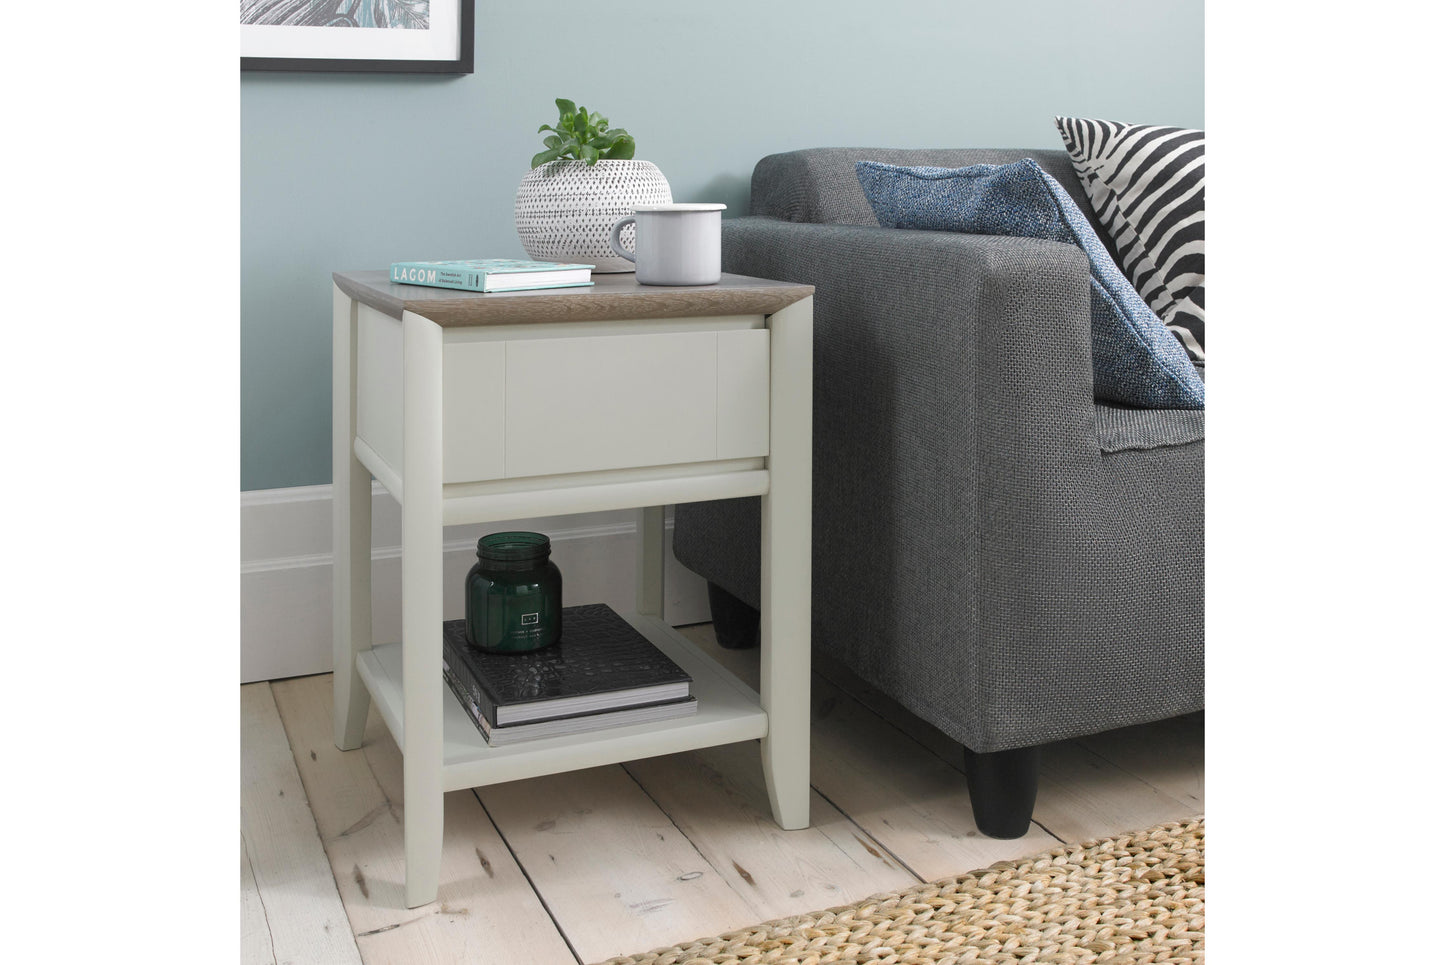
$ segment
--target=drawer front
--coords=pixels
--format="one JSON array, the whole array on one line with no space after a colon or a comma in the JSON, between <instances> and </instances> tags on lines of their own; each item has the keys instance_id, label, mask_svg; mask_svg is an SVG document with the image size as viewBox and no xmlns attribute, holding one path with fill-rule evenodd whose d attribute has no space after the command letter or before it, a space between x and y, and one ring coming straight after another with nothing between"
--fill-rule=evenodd
<instances>
[{"instance_id":1,"label":"drawer front","mask_svg":"<svg viewBox=\"0 0 1445 965\"><path fill-rule=\"evenodd\" d=\"M717 368L716 333L705 332L542 340L509 343L507 365L507 475L513 477L702 461L716 458Z\"/></svg>"},{"instance_id":2,"label":"drawer front","mask_svg":"<svg viewBox=\"0 0 1445 965\"><path fill-rule=\"evenodd\" d=\"M767 453L768 395L768 331L752 329L449 344L445 364L445 482L549 475L760 456Z\"/></svg>"}]
</instances>

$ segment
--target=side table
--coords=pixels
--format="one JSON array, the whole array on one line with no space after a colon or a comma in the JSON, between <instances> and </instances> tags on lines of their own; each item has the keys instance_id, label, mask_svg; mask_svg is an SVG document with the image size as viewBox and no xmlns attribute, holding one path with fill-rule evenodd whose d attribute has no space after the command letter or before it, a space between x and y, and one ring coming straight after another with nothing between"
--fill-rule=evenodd
<instances>
[{"instance_id":1,"label":"side table","mask_svg":"<svg viewBox=\"0 0 1445 965\"><path fill-rule=\"evenodd\" d=\"M335 742L343 751L359 747L372 699L404 755L405 904L413 908L436 899L446 791L758 738L773 817L786 830L808 826L811 591L812 287L726 274L715 287L661 288L638 285L634 275L596 275L590 288L484 294L392 284L385 271L334 273L333 387L334 679ZM637 613L623 616L693 676L696 716L491 748L442 681L442 526L638 507ZM663 622L664 504L752 495L762 496L761 694L756 694ZM371 630L371 477L403 506L402 641L374 645Z\"/></svg>"}]
</instances>

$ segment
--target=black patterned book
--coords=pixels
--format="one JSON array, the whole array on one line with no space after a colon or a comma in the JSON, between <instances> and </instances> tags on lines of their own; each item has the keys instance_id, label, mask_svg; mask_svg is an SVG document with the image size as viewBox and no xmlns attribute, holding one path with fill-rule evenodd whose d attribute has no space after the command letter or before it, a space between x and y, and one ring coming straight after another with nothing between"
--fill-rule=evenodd
<instances>
[{"instance_id":1,"label":"black patterned book","mask_svg":"<svg viewBox=\"0 0 1445 965\"><path fill-rule=\"evenodd\" d=\"M458 688L458 682L448 676L448 681L461 700L466 711L491 746L503 746L534 739L594 732L600 729L665 720L695 714L697 707L696 698L689 696L681 699L632 707L503 726L493 726Z\"/></svg>"},{"instance_id":2,"label":"black patterned book","mask_svg":"<svg viewBox=\"0 0 1445 965\"><path fill-rule=\"evenodd\" d=\"M467 645L464 620L444 622L443 652L447 680L477 721L493 728L586 715L690 699L691 677L604 603L563 608L561 640L553 646L529 653L511 654L485 653Z\"/></svg>"}]
</instances>

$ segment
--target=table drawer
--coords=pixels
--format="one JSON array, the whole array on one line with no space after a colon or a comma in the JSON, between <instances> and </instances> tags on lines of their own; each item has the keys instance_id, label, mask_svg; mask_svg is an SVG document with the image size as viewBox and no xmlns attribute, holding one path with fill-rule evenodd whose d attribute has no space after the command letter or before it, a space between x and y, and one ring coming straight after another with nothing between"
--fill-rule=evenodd
<instances>
[{"instance_id":1,"label":"table drawer","mask_svg":"<svg viewBox=\"0 0 1445 965\"><path fill-rule=\"evenodd\" d=\"M762 329L528 339L524 340L456 342L447 344L444 357L444 481L449 483L765 456L768 444L769 333Z\"/></svg>"}]
</instances>

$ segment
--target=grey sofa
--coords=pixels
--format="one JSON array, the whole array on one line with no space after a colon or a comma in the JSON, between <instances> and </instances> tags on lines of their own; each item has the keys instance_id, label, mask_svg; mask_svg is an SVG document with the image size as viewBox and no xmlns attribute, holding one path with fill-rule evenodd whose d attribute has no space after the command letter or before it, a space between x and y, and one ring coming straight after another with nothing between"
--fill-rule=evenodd
<instances>
[{"instance_id":1,"label":"grey sofa","mask_svg":"<svg viewBox=\"0 0 1445 965\"><path fill-rule=\"evenodd\" d=\"M815 149L768 156L753 171L750 216L723 222L724 270L815 285L814 645L962 744L975 819L985 834L1010 838L1026 832L1035 797L1039 744L1197 711L1203 707L1204 412L1136 409L1096 402L1092 387L1088 268L1079 248L1051 241L879 228L853 173L856 159L952 167L1033 157L1093 215L1062 151ZM759 588L757 499L678 505L674 551L681 562L709 580L716 625L724 645L746 645L754 637Z\"/></svg>"}]
</instances>

